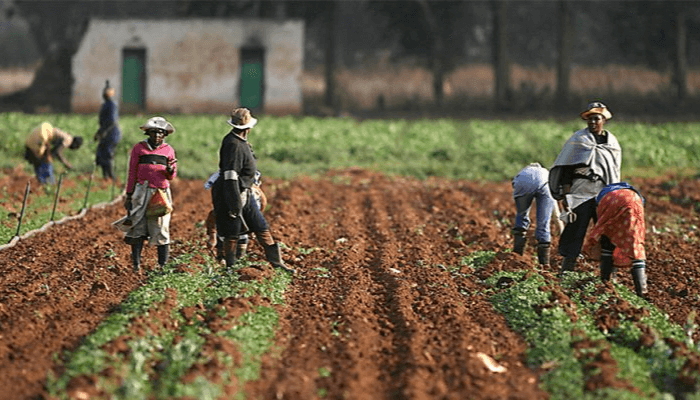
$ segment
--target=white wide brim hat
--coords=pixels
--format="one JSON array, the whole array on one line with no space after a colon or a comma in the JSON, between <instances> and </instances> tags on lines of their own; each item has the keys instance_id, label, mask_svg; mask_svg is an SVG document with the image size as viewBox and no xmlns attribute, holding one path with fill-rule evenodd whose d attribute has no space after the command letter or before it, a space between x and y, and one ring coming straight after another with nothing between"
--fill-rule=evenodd
<instances>
[{"instance_id":1,"label":"white wide brim hat","mask_svg":"<svg viewBox=\"0 0 700 400\"><path fill-rule=\"evenodd\" d=\"M246 108L237 108L232 111L230 119L227 122L228 124L237 129L248 129L253 127L257 124L258 120L251 115L250 111Z\"/></svg>"},{"instance_id":2,"label":"white wide brim hat","mask_svg":"<svg viewBox=\"0 0 700 400\"><path fill-rule=\"evenodd\" d=\"M169 134L173 133L175 130L174 126L170 123L163 117L151 117L144 125L139 128L145 131L152 129L161 129L165 131Z\"/></svg>"}]
</instances>

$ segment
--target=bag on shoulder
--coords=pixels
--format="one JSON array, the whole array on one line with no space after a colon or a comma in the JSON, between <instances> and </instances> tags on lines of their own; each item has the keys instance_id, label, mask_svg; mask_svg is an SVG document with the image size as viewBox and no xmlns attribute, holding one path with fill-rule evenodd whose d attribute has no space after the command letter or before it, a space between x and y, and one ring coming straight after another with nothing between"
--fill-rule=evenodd
<instances>
[{"instance_id":1,"label":"bag on shoulder","mask_svg":"<svg viewBox=\"0 0 700 400\"><path fill-rule=\"evenodd\" d=\"M172 212L173 208L172 203L165 189L157 189L153 194L150 199L147 205L145 214L147 218L158 218L168 214Z\"/></svg>"}]
</instances>

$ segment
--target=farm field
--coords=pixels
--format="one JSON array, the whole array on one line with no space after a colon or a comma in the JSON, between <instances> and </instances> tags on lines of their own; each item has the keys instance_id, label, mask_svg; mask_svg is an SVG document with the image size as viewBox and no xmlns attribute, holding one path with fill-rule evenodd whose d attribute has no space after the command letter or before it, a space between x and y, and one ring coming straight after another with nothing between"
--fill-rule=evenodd
<instances>
[{"instance_id":1,"label":"farm field","mask_svg":"<svg viewBox=\"0 0 700 400\"><path fill-rule=\"evenodd\" d=\"M617 285L603 285L595 280L596 263L581 261L577 273L560 280L556 275L560 259L554 255L552 268L540 269L531 246L522 257L511 252L510 226L514 217L510 181L483 182L434 178L424 180L386 175L357 167L328 171L314 178L266 179L263 185L271 205L266 214L276 238L285 244L284 259L299 271L285 288L283 305L261 294L225 297L211 313L202 305L180 309L181 319L170 318L180 295L174 289L133 325L138 328L99 347L103 352L128 359L135 350L124 343L145 336L159 324L208 325L199 348L228 354L234 365L241 362L241 351L220 336L220 313L239 315L258 305L271 305L280 314L270 350L261 358L259 375L252 379L224 379L228 367L216 358L184 369L178 379L185 383L204 379L221 384L221 392L206 398L293 399L439 399L657 398L666 393L677 398L697 398L700 358L697 351L700 296L699 180L672 176L632 180L646 197L647 248L649 287L648 303L628 295L632 282L628 272L621 270ZM118 312L129 295L151 279L151 273L132 274L128 248L110 223L122 216L122 207L116 204L33 236L0 253L0 388L0 399L69 398L128 398L123 384L111 393L105 390L122 375L118 368L107 367L71 377L62 391L50 383L67 373L72 355L111 313ZM208 263L202 223L210 207L209 193L202 188L202 180L181 179L173 183L175 206L171 228L173 240L170 276L191 275ZM553 310L564 310L566 345L574 360L545 349L545 340L530 333L540 330ZM205 398L157 391L171 368L166 362L146 362L143 368L152 387L149 398ZM262 262L262 268L245 265L235 272L235 280L262 281L282 274ZM0 177L10 193L23 191L28 177L17 171ZM536 277L540 303L514 291ZM543 318L536 324L525 324L512 312L522 306ZM155 250L148 247L143 255L147 269L155 268ZM576 379L566 379L568 361L577 367ZM647 367L640 372L627 367L639 358ZM249 258L260 261L260 248L253 244ZM561 337L555 329L543 332L554 343ZM225 272L214 266L212 281ZM657 312L665 322L652 324Z\"/></svg>"}]
</instances>

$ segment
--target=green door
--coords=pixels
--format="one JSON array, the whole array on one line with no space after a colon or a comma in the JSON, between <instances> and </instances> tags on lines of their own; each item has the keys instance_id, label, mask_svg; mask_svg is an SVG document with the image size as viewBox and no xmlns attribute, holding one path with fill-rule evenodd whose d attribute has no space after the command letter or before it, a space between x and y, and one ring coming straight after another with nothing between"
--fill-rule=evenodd
<instances>
[{"instance_id":1,"label":"green door","mask_svg":"<svg viewBox=\"0 0 700 400\"><path fill-rule=\"evenodd\" d=\"M239 100L242 107L246 107L254 111L258 112L262 111L263 106L264 88L264 50L259 48L253 49L241 49L241 68L240 91L240 96Z\"/></svg>"},{"instance_id":2,"label":"green door","mask_svg":"<svg viewBox=\"0 0 700 400\"><path fill-rule=\"evenodd\" d=\"M123 49L123 55L122 78L122 97L120 109L124 112L135 112L145 110L145 59L146 53L145 49Z\"/></svg>"}]
</instances>

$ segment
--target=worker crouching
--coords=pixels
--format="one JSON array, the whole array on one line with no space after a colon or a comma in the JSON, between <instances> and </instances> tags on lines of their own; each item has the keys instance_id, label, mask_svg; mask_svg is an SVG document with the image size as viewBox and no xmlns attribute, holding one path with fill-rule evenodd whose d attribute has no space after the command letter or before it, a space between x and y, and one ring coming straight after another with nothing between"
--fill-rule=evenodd
<instances>
[{"instance_id":1,"label":"worker crouching","mask_svg":"<svg viewBox=\"0 0 700 400\"><path fill-rule=\"evenodd\" d=\"M597 222L590 232L583 251L596 260L599 255L601 280L605 282L615 279L618 267L630 267L636 294L641 297L646 297L647 290L645 239L644 199L638 191L626 182L621 182L605 186L596 197L597 209ZM608 239L613 246L612 252L605 249L599 250L602 239Z\"/></svg>"}]
</instances>

